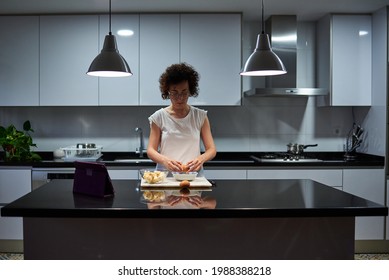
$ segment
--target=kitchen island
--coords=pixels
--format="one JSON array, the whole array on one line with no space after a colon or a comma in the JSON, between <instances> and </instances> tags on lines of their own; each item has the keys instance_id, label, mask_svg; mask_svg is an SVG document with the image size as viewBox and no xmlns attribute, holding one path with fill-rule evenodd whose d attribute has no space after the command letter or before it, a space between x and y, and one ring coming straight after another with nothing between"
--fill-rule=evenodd
<instances>
[{"instance_id":1,"label":"kitchen island","mask_svg":"<svg viewBox=\"0 0 389 280\"><path fill-rule=\"evenodd\" d=\"M173 209L154 207L152 203L146 203L143 198L143 191L138 180L113 181L115 197L99 198L72 193L73 180L54 180L44 186L3 207L0 212L4 216L16 216L23 217L25 259L354 259L354 229L356 216L387 216L388 208L378 204L310 180L215 180L213 187L191 192L200 196L205 200L212 200L215 207L204 209L184 209L177 206Z\"/></svg>"}]
</instances>

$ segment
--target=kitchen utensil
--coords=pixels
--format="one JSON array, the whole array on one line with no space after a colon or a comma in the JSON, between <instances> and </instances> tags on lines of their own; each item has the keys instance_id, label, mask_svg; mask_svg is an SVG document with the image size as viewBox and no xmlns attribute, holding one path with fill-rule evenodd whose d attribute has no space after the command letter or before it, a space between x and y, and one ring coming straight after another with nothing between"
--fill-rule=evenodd
<instances>
[{"instance_id":1,"label":"kitchen utensil","mask_svg":"<svg viewBox=\"0 0 389 280\"><path fill-rule=\"evenodd\" d=\"M88 156L93 154L93 151L88 150L90 149L94 149L96 148L96 144L92 143L79 143L75 146L80 150L77 151L77 155L80 156Z\"/></svg>"},{"instance_id":2,"label":"kitchen utensil","mask_svg":"<svg viewBox=\"0 0 389 280\"><path fill-rule=\"evenodd\" d=\"M287 146L287 152L293 154L298 155L302 153L303 153L304 149L306 149L308 147L315 147L319 145L317 144L313 144L305 145L294 143L289 143Z\"/></svg>"},{"instance_id":3,"label":"kitchen utensil","mask_svg":"<svg viewBox=\"0 0 389 280\"><path fill-rule=\"evenodd\" d=\"M358 138L360 138L362 135L364 131L364 129L359 126L358 125L359 129L357 129L357 131L355 133Z\"/></svg>"},{"instance_id":4,"label":"kitchen utensil","mask_svg":"<svg viewBox=\"0 0 389 280\"><path fill-rule=\"evenodd\" d=\"M346 141L346 143L344 146L345 154L345 158L348 159L355 159L356 156L353 154L355 153L357 148L361 145L362 141L362 135L364 131L364 130L361 126L354 123L348 134Z\"/></svg>"}]
</instances>

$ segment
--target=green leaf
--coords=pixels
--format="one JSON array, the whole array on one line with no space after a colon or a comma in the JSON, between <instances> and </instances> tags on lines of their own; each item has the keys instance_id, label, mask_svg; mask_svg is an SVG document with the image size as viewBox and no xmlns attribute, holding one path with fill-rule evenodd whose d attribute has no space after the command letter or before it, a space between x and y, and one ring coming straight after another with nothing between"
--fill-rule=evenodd
<instances>
[{"instance_id":1,"label":"green leaf","mask_svg":"<svg viewBox=\"0 0 389 280\"><path fill-rule=\"evenodd\" d=\"M28 120L24 122L23 126L23 130L26 131L30 131L31 129L31 124L29 120Z\"/></svg>"}]
</instances>

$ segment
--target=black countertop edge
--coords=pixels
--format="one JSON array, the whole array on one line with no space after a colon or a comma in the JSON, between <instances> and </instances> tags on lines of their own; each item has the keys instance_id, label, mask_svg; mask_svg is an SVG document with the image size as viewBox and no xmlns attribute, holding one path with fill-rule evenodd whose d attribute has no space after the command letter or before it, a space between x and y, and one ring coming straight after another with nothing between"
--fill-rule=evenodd
<instances>
[{"instance_id":1,"label":"black countertop edge","mask_svg":"<svg viewBox=\"0 0 389 280\"><path fill-rule=\"evenodd\" d=\"M231 209L169 209L159 210L161 209L151 210L147 209L143 210L137 210L131 209L118 211L118 209L79 209L75 210L53 209L48 210L46 209L9 209L4 206L1 210L2 216L17 217L52 218L142 218L220 218L224 219L243 218L271 218L282 217L287 218L310 217L341 217L364 216L388 216L388 207L362 208L345 208L329 209L325 208L321 209L252 209L246 211Z\"/></svg>"},{"instance_id":2,"label":"black countertop edge","mask_svg":"<svg viewBox=\"0 0 389 280\"><path fill-rule=\"evenodd\" d=\"M312 158L316 158L322 160L315 162L255 162L250 156L260 157L269 153L281 153L276 151L271 151L267 152L218 152L214 159L204 164L205 167L262 167L286 167L290 166L297 167L335 167L339 166L344 167L360 166L383 167L386 159L382 156L370 155L372 154L357 153L355 160L344 160L344 152L304 152L304 155ZM4 153L0 151L0 166L27 166L39 168L70 168L74 167L74 163L62 160L54 160L52 152L36 152L42 157L42 161L38 162L4 162ZM130 166L136 167L137 166L155 166L154 162L142 162L138 163L132 162L116 162L115 159L124 158L139 159L139 156L133 152L103 152L103 157L98 161L103 163L107 166L117 167Z\"/></svg>"}]
</instances>

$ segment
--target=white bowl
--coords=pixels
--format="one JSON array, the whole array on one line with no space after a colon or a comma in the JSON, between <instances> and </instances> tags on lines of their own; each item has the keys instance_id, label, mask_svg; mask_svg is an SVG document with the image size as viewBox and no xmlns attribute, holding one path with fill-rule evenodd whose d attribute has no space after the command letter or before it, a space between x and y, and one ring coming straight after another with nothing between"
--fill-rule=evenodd
<instances>
[{"instance_id":1,"label":"white bowl","mask_svg":"<svg viewBox=\"0 0 389 280\"><path fill-rule=\"evenodd\" d=\"M179 181L187 180L188 181L194 181L197 176L198 172L172 172L173 178Z\"/></svg>"}]
</instances>

